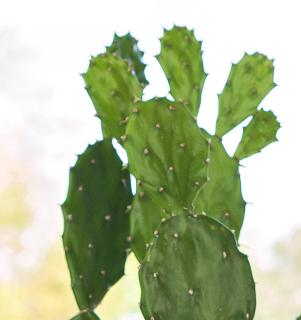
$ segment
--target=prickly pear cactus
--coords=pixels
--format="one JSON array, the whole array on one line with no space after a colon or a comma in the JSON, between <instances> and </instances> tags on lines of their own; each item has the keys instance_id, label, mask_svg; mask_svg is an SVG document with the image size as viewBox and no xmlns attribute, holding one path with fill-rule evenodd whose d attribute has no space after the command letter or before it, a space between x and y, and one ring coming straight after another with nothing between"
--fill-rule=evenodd
<instances>
[{"instance_id":1,"label":"prickly pear cactus","mask_svg":"<svg viewBox=\"0 0 301 320\"><path fill-rule=\"evenodd\" d=\"M112 285L122 276L126 256L131 247L141 265L139 276L141 287L141 310L146 320L185 319L240 320L254 319L256 300L255 287L250 266L247 257L239 251L237 242L243 223L246 203L242 196L241 183L239 172L240 160L259 152L269 144L277 140L276 135L280 125L273 113L258 108L262 100L275 86L273 79L273 61L261 54L245 54L239 62L233 65L224 88L219 96L218 116L216 122L216 132L211 134L198 127L196 119L207 74L204 69L202 55L202 43L196 39L193 32L183 27L176 27L165 31L161 41L161 51L157 57L169 82L171 99L159 98L142 101L143 87L148 84L144 71L143 53L139 50L136 39L129 34L120 37L115 34L112 45L102 54L92 58L87 71L83 76L87 89L100 119L105 140L87 148L70 172L70 184L67 199L63 205L65 228L63 239L75 297L82 312L73 319L99 319L92 311ZM223 145L222 137L248 118L249 122L245 127L240 141L233 156L229 155ZM111 143L111 138L116 138L127 153L129 170L123 167ZM132 197L129 179L129 171L136 179L136 194Z\"/></svg>"},{"instance_id":2,"label":"prickly pear cactus","mask_svg":"<svg viewBox=\"0 0 301 320\"><path fill-rule=\"evenodd\" d=\"M74 167L70 169L69 188L67 198L62 206L65 222L63 240L66 256L71 277L72 288L80 310L93 310L98 304L111 286L123 275L125 262L130 245L129 240L129 217L126 211L132 200L128 170L122 170L122 164L115 151L109 139L87 147L83 155L80 155Z\"/></svg>"}]
</instances>

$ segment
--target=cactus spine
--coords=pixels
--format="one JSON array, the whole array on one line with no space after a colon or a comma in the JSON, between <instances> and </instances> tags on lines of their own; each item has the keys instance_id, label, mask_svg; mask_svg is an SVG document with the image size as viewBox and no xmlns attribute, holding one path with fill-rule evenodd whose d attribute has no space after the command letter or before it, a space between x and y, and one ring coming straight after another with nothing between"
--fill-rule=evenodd
<instances>
[{"instance_id":1,"label":"cactus spine","mask_svg":"<svg viewBox=\"0 0 301 320\"><path fill-rule=\"evenodd\" d=\"M196 119L200 106L202 91L207 75L204 69L202 57L202 43L196 40L193 32L182 27L174 27L165 31L161 40L161 51L157 58L167 76L173 100L157 98L142 102L142 91L147 82L144 73L143 53L138 49L136 40L129 34L122 37L115 35L112 44L105 53L91 59L87 72L83 76L87 89L100 119L105 140L87 148L70 171L70 184L67 198L63 206L65 229L63 239L74 292L79 308L83 311L73 319L98 319L92 311L100 302L110 286L122 276L126 255L131 248L141 264L139 275L141 287L141 309L145 319L188 319L237 320L254 318L256 302L255 286L248 258L239 251L237 242L244 218L245 202L242 196L239 172L239 161L258 152L276 139L276 134L280 126L272 112L258 109L260 103L275 86L273 79L273 62L261 54L245 55L237 64L233 64L227 82L219 97L219 110L216 122L216 133L212 135L197 126ZM233 157L229 156L222 143L222 137L248 117L252 118L244 131ZM111 143L111 138L116 138L127 152L130 170L124 169ZM138 191L132 196L129 181L129 172L136 177Z\"/></svg>"}]
</instances>

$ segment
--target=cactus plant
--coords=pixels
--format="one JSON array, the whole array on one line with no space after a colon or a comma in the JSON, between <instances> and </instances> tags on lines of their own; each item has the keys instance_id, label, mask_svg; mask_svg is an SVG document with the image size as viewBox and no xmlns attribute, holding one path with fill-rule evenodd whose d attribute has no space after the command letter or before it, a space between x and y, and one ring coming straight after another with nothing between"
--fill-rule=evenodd
<instances>
[{"instance_id":1,"label":"cactus plant","mask_svg":"<svg viewBox=\"0 0 301 320\"><path fill-rule=\"evenodd\" d=\"M70 171L70 185L68 195L63 207L65 226L63 239L75 297L82 312L73 319L98 319L92 311L106 293L109 285L113 285L122 275L127 252L130 246L140 263L141 309L145 319L209 319L238 320L254 318L256 301L254 281L247 257L238 250L238 239L243 223L246 203L242 196L239 169L239 161L258 152L275 140L280 125L272 112L258 109L260 103L275 86L273 79L273 61L261 54L245 55L237 64L233 64L227 82L219 97L219 109L216 124L216 131L213 135L198 127L196 120L200 105L203 86L207 75L204 69L202 57L202 43L196 39L193 32L183 27L174 27L165 31L161 41L161 51L157 58L166 74L172 99L156 98L146 101L142 101L142 91L147 82L144 73L143 53L138 49L136 40L129 34L122 37L115 35L112 44L104 53L92 58L87 71L83 76L87 91L91 98L101 122L104 140L88 148ZM250 117L233 157L229 155L223 145L222 136ZM127 153L129 163L128 169L123 167L111 144L111 138L116 138ZM136 179L136 194L132 196L129 181L129 171Z\"/></svg>"}]
</instances>

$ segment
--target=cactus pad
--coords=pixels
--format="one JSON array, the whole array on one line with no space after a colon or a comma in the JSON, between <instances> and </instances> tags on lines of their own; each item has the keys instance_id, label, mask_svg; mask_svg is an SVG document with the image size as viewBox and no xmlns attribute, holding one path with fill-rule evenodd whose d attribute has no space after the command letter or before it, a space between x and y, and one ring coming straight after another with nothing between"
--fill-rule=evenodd
<instances>
[{"instance_id":1,"label":"cactus pad","mask_svg":"<svg viewBox=\"0 0 301 320\"><path fill-rule=\"evenodd\" d=\"M230 230L209 217L197 215L193 217L183 214L172 218L161 224L157 235L148 251L139 271L139 277L141 288L141 309L145 319L166 319L181 320L185 319L194 320L206 319L223 320L233 320L254 319L256 299L255 294L255 287L250 266L247 257L239 251L234 237Z\"/></svg>"},{"instance_id":2,"label":"cactus pad","mask_svg":"<svg viewBox=\"0 0 301 320\"><path fill-rule=\"evenodd\" d=\"M184 103L191 112L193 116L197 116L200 107L202 91L207 74L205 73L203 65L201 47L202 43L197 41L193 32L183 27L176 27L176 26L170 30L165 30L164 35L161 39L161 51L157 58L163 69L167 77L170 87L170 93L175 99Z\"/></svg>"},{"instance_id":3,"label":"cactus pad","mask_svg":"<svg viewBox=\"0 0 301 320\"><path fill-rule=\"evenodd\" d=\"M257 53L251 55L245 54L241 60L236 64L233 64L226 84L222 92L219 96L219 109L216 127L216 134L220 137L227 133L244 120L255 113L258 106L265 97L275 86L273 79L274 68L273 65L273 61L268 59L265 55Z\"/></svg>"},{"instance_id":4,"label":"cactus pad","mask_svg":"<svg viewBox=\"0 0 301 320\"><path fill-rule=\"evenodd\" d=\"M229 228L234 231L238 239L238 237L244 220L245 206L246 204L242 196L239 172L239 165L237 160L229 156L219 138L214 136L210 137L208 133L202 130L202 133L211 140L211 145L209 158L210 160L208 167L208 181L204 188L201 189L194 203L195 208L195 212L200 213L204 212L214 218L226 225Z\"/></svg>"},{"instance_id":5,"label":"cactus pad","mask_svg":"<svg viewBox=\"0 0 301 320\"><path fill-rule=\"evenodd\" d=\"M269 144L273 142L277 141L276 135L279 128L280 128L280 124L277 120L274 114L270 111L259 110L255 113L252 119L248 125L244 128L242 138L239 144L235 153L235 158L242 159L248 157L258 152Z\"/></svg>"},{"instance_id":6,"label":"cactus pad","mask_svg":"<svg viewBox=\"0 0 301 320\"><path fill-rule=\"evenodd\" d=\"M110 47L106 48L108 53L117 53L119 56L128 61L130 67L132 67L134 72L140 83L146 84L147 86L148 82L145 77L144 72L146 65L142 61L144 53L140 51L137 45L137 40L128 33L126 35L119 37L115 32L113 41Z\"/></svg>"},{"instance_id":7,"label":"cactus pad","mask_svg":"<svg viewBox=\"0 0 301 320\"><path fill-rule=\"evenodd\" d=\"M124 60L115 54L103 54L91 59L89 67L87 71L83 76L86 84L86 88L98 115L102 121L102 129L104 137L114 137L118 139L124 134L126 125L134 105L135 101L140 99L142 94L142 89L140 84L137 79L132 73L131 67L126 60Z\"/></svg>"},{"instance_id":8,"label":"cactus pad","mask_svg":"<svg viewBox=\"0 0 301 320\"><path fill-rule=\"evenodd\" d=\"M170 214L173 212L181 211L185 208L189 209L195 196L199 189L203 187L207 180L207 158L209 146L206 139L202 135L194 119L181 103L169 101L166 99L156 99L138 104L136 115L131 117L130 121L127 127L125 146L128 155L130 170L140 182L143 187L146 196L151 197L156 204Z\"/></svg>"},{"instance_id":9,"label":"cactus pad","mask_svg":"<svg viewBox=\"0 0 301 320\"><path fill-rule=\"evenodd\" d=\"M88 147L83 154L79 156L75 166L70 169L69 188L66 200L62 206L64 217L64 228L63 241L73 289L80 310L89 309L94 309L101 300L107 291L124 273L124 266L129 246L128 238L129 232L129 218L125 208L131 203L132 197L128 170L122 170L122 164L115 151L110 140L105 140Z\"/></svg>"}]
</instances>

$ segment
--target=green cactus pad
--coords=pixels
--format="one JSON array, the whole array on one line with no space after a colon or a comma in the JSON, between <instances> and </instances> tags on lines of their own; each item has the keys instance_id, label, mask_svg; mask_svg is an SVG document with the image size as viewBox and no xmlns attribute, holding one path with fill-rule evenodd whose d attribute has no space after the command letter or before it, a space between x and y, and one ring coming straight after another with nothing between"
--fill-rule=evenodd
<instances>
[{"instance_id":1,"label":"green cactus pad","mask_svg":"<svg viewBox=\"0 0 301 320\"><path fill-rule=\"evenodd\" d=\"M301 320L301 315L296 319L297 320Z\"/></svg>"},{"instance_id":2,"label":"green cactus pad","mask_svg":"<svg viewBox=\"0 0 301 320\"><path fill-rule=\"evenodd\" d=\"M149 249L139 271L139 277L141 288L141 309L145 319L166 319L181 320L185 319L194 320L206 319L211 320L238 320L253 319L256 305L255 286L247 256L239 251L234 237L230 230L209 217L197 215L193 217L184 214L171 218L160 225L157 237L154 237L153 244Z\"/></svg>"},{"instance_id":3,"label":"green cactus pad","mask_svg":"<svg viewBox=\"0 0 301 320\"><path fill-rule=\"evenodd\" d=\"M137 192L134 198L133 204L130 215L130 228L132 237L132 241L131 246L134 253L139 262L143 260L147 248L151 242L154 235L156 229L160 223L161 219L168 217L167 213L158 206L151 198L151 197L144 192L143 186L137 186Z\"/></svg>"},{"instance_id":4,"label":"green cactus pad","mask_svg":"<svg viewBox=\"0 0 301 320\"><path fill-rule=\"evenodd\" d=\"M149 84L145 77L144 72L146 65L142 61L144 53L140 51L137 45L137 40L128 33L126 35L119 37L115 32L113 41L110 47L106 48L108 53L118 53L119 56L127 60L129 64L133 69L138 80L145 85Z\"/></svg>"},{"instance_id":5,"label":"green cactus pad","mask_svg":"<svg viewBox=\"0 0 301 320\"><path fill-rule=\"evenodd\" d=\"M277 141L276 135L279 128L280 128L280 124L274 114L270 111L259 110L255 113L250 123L244 128L242 138L238 146L234 156L238 159L242 159L250 156L261 151L265 147L271 143Z\"/></svg>"},{"instance_id":6,"label":"green cactus pad","mask_svg":"<svg viewBox=\"0 0 301 320\"><path fill-rule=\"evenodd\" d=\"M102 121L102 129L104 137L114 137L118 139L124 134L126 125L130 115L134 107L135 102L141 98L142 92L142 88L138 80L133 74L130 66L127 61L119 57L115 54L103 54L91 59L87 72L83 75L86 85L87 92L91 98L97 113Z\"/></svg>"},{"instance_id":7,"label":"green cactus pad","mask_svg":"<svg viewBox=\"0 0 301 320\"><path fill-rule=\"evenodd\" d=\"M79 156L75 166L70 169L69 188L66 200L62 206L64 218L64 228L63 241L67 261L71 277L72 286L78 305L80 309L93 309L101 300L111 285L121 278L124 272L124 266L129 246L128 238L129 234L129 217L125 209L132 202L132 196L130 186L129 174L127 170L122 170L122 164L115 151L110 140L105 140L88 147L83 154Z\"/></svg>"},{"instance_id":8,"label":"green cactus pad","mask_svg":"<svg viewBox=\"0 0 301 320\"><path fill-rule=\"evenodd\" d=\"M268 59L265 55L256 53L252 55L245 54L241 60L236 64L233 64L226 84L222 92L219 96L219 110L216 125L216 134L220 137L227 133L244 120L251 115L253 115L260 103L265 97L275 86L273 79L274 68L273 65L273 61Z\"/></svg>"},{"instance_id":9,"label":"green cactus pad","mask_svg":"<svg viewBox=\"0 0 301 320\"><path fill-rule=\"evenodd\" d=\"M204 136L211 140L211 145L209 158L208 175L209 178L207 183L203 189L201 189L194 203L196 213L205 213L216 219L226 225L229 229L233 230L238 238L243 223L246 204L242 196L239 172L239 165L238 161L228 155L224 147L219 138L210 135L202 129Z\"/></svg>"},{"instance_id":10,"label":"green cactus pad","mask_svg":"<svg viewBox=\"0 0 301 320\"><path fill-rule=\"evenodd\" d=\"M88 311L84 311L80 313L71 319L72 320L100 320L98 316L92 311L86 310Z\"/></svg>"},{"instance_id":11,"label":"green cactus pad","mask_svg":"<svg viewBox=\"0 0 301 320\"><path fill-rule=\"evenodd\" d=\"M161 51L157 58L163 69L168 79L171 94L175 99L179 101L183 100L184 103L191 112L193 116L197 116L200 107L202 90L207 75L204 70L202 56L201 46L202 44L196 40L193 32L184 27L179 27L175 26L170 30L165 30L164 35L161 39Z\"/></svg>"},{"instance_id":12,"label":"green cactus pad","mask_svg":"<svg viewBox=\"0 0 301 320\"><path fill-rule=\"evenodd\" d=\"M135 177L140 180L146 196L148 196L162 209L169 213L181 211L185 208L189 209L198 190L203 187L207 180L207 158L209 145L197 126L196 122L187 110L181 103L170 101L163 99L156 99L137 104L137 113L131 118L126 131L126 140L124 144L128 155L130 170Z\"/></svg>"}]
</instances>

